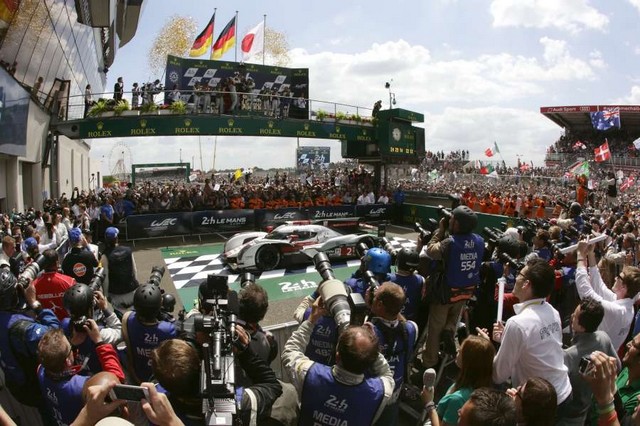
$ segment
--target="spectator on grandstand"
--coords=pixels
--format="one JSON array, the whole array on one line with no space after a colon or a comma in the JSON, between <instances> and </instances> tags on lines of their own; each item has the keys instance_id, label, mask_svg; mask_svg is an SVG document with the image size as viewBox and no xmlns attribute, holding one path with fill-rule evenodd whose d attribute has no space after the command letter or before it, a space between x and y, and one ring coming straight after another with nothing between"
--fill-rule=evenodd
<instances>
[{"instance_id":1,"label":"spectator on grandstand","mask_svg":"<svg viewBox=\"0 0 640 426\"><path fill-rule=\"evenodd\" d=\"M578 243L577 255L576 288L581 299L591 298L601 303L604 309L604 317L598 329L608 334L613 345L616 350L622 346L627 336L634 317L633 300L640 289L640 269L635 267L627 266L617 275L612 289L607 288L603 281L598 268L594 250L595 246L583 240Z\"/></svg>"}]
</instances>

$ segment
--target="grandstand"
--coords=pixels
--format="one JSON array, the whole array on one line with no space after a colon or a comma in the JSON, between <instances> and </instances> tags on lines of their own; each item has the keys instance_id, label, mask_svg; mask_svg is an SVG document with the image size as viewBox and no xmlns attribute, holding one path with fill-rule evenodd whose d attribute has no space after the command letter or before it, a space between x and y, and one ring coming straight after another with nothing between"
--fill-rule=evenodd
<instances>
[{"instance_id":1,"label":"grandstand","mask_svg":"<svg viewBox=\"0 0 640 426\"><path fill-rule=\"evenodd\" d=\"M550 167L567 167L579 160L584 159L588 160L593 159L593 150L607 140L612 156L609 163L617 170L640 173L640 152L633 147L633 142L640 137L640 105L586 105L582 106L561 106L541 107L539 112L565 130L564 134L548 149L545 159L545 166ZM605 131L596 130L592 124L591 113L616 110L620 111L620 128L614 127Z\"/></svg>"}]
</instances>

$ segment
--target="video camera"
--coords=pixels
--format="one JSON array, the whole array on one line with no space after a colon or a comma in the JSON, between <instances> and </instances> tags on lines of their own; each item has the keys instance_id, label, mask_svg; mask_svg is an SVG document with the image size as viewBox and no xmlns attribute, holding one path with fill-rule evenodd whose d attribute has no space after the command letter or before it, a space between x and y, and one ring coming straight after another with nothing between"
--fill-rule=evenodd
<instances>
[{"instance_id":1,"label":"video camera","mask_svg":"<svg viewBox=\"0 0 640 426\"><path fill-rule=\"evenodd\" d=\"M313 258L314 264L316 269L321 276L322 280L318 287L318 292L323 299L325 306L332 314L340 332L345 330L350 325L363 325L366 312L366 304L360 293L348 293L342 281L336 279L330 262L326 254L322 252L318 252Z\"/></svg>"},{"instance_id":2,"label":"video camera","mask_svg":"<svg viewBox=\"0 0 640 426\"><path fill-rule=\"evenodd\" d=\"M420 222L415 222L414 227L415 232L419 233L419 237L423 243L428 242L431 238L432 234L438 227L438 223L435 219L429 218L427 222L426 228L423 227Z\"/></svg>"},{"instance_id":3,"label":"video camera","mask_svg":"<svg viewBox=\"0 0 640 426\"><path fill-rule=\"evenodd\" d=\"M255 278L254 274L247 272L240 275L240 284L241 288L245 288L248 284L249 285L255 284Z\"/></svg>"},{"instance_id":4,"label":"video camera","mask_svg":"<svg viewBox=\"0 0 640 426\"><path fill-rule=\"evenodd\" d=\"M487 242L491 245L496 246L498 241L502 236L503 234L501 231L487 227L485 227L482 231L483 236L486 237Z\"/></svg>"},{"instance_id":5,"label":"video camera","mask_svg":"<svg viewBox=\"0 0 640 426\"><path fill-rule=\"evenodd\" d=\"M235 393L235 360L233 348L238 339L236 331L238 304L237 292L229 291L227 276L208 275L205 292L208 297L204 304L210 309L211 315L198 314L194 316L194 331L207 334L210 340L202 345L203 358L201 368L201 381L202 409L207 425L233 425L236 412Z\"/></svg>"}]
</instances>

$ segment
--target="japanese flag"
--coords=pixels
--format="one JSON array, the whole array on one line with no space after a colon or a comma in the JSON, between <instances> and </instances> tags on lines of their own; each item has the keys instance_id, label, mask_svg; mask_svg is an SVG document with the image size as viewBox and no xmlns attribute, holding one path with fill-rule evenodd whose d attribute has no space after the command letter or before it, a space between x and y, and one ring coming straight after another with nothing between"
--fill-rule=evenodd
<instances>
[{"instance_id":1,"label":"japanese flag","mask_svg":"<svg viewBox=\"0 0 640 426\"><path fill-rule=\"evenodd\" d=\"M248 32L243 38L241 44L241 48L243 55L243 61L247 61L254 55L263 51L264 37L264 20L256 26L250 30Z\"/></svg>"}]
</instances>

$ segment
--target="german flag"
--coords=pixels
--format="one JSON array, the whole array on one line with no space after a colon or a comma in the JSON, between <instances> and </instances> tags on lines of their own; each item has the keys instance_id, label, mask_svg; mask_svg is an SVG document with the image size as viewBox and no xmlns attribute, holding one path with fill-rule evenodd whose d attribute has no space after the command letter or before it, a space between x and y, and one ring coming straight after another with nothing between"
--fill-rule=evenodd
<instances>
[{"instance_id":1,"label":"german flag","mask_svg":"<svg viewBox=\"0 0 640 426\"><path fill-rule=\"evenodd\" d=\"M234 17L225 27L220 34L213 47L211 59L218 59L235 44L236 36L236 17Z\"/></svg>"},{"instance_id":2,"label":"german flag","mask_svg":"<svg viewBox=\"0 0 640 426\"><path fill-rule=\"evenodd\" d=\"M215 12L205 28L196 38L191 49L190 48L189 56L193 57L197 57L201 56L207 52L212 43L213 34L214 28Z\"/></svg>"}]
</instances>

